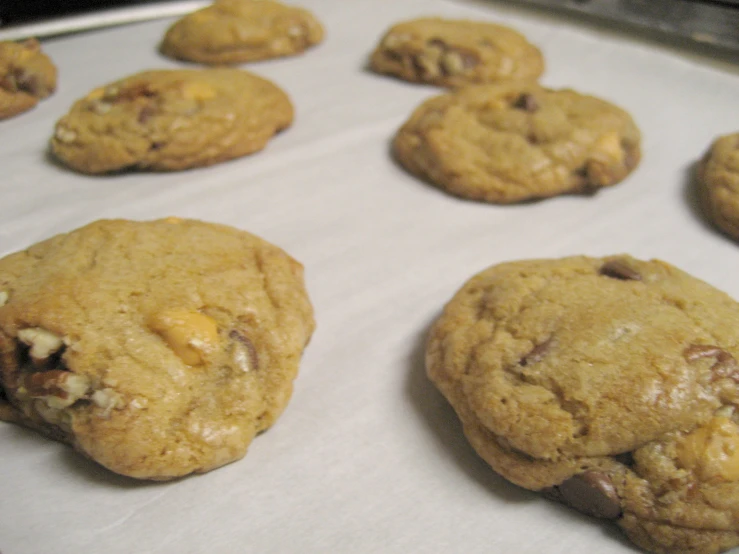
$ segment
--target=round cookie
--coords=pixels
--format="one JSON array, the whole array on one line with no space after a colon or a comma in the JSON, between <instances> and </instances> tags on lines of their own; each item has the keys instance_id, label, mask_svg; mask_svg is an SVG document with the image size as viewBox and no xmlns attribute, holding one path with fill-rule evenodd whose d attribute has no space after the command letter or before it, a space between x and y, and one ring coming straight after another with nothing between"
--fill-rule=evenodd
<instances>
[{"instance_id":1,"label":"round cookie","mask_svg":"<svg viewBox=\"0 0 739 554\"><path fill-rule=\"evenodd\" d=\"M396 134L393 145L396 158L409 171L450 193L464 198L502 204L569 193L590 193L619 182L627 176L640 160L640 132L628 113L606 101L569 90L550 90L533 83L509 83L505 84L473 86L431 98L418 107Z\"/></svg>"},{"instance_id":2,"label":"round cookie","mask_svg":"<svg viewBox=\"0 0 739 554\"><path fill-rule=\"evenodd\" d=\"M41 50L40 44L35 38L19 42L0 41L0 119L8 118L33 108L39 100L47 97L55 91L57 82L57 70L49 58Z\"/></svg>"},{"instance_id":3,"label":"round cookie","mask_svg":"<svg viewBox=\"0 0 739 554\"><path fill-rule=\"evenodd\" d=\"M479 83L490 83L513 80L536 80L544 72L544 61L540 50L518 32L508 27L487 22L433 18L425 18L400 23L390 28L382 38L370 58L370 66L375 72L392 75L411 82L424 83L450 87Z\"/></svg>"},{"instance_id":4,"label":"round cookie","mask_svg":"<svg viewBox=\"0 0 739 554\"><path fill-rule=\"evenodd\" d=\"M616 521L634 542L650 552L709 554L739 545L739 365L739 304L724 293L670 265L657 260L642 261L623 255L600 259L584 257L512 262L496 265L471 278L450 301L430 332L426 353L427 374L453 406L463 424L465 435L481 457L503 477L524 488L540 491L587 514Z\"/></svg>"},{"instance_id":5,"label":"round cookie","mask_svg":"<svg viewBox=\"0 0 739 554\"><path fill-rule=\"evenodd\" d=\"M710 220L719 228L732 238L739 239L739 132L717 138L703 158L699 166L698 173L704 209Z\"/></svg>"},{"instance_id":6,"label":"round cookie","mask_svg":"<svg viewBox=\"0 0 739 554\"><path fill-rule=\"evenodd\" d=\"M293 117L293 107L287 95L273 83L246 71L225 68L198 70L162 70L142 72L94 90L73 105L69 113L57 122L51 144L53 154L66 165L79 172L93 174L132 169L164 171L179 170L215 164L261 150L275 134L291 124Z\"/></svg>"},{"instance_id":7,"label":"round cookie","mask_svg":"<svg viewBox=\"0 0 739 554\"><path fill-rule=\"evenodd\" d=\"M114 472L140 479L164 480L208 471L241 458L255 435L271 426L289 401L301 354L314 329L313 311L304 287L302 266L282 250L249 233L221 225L173 218L148 222L101 220L0 259L0 418L20 423L68 444Z\"/></svg>"},{"instance_id":8,"label":"round cookie","mask_svg":"<svg viewBox=\"0 0 739 554\"><path fill-rule=\"evenodd\" d=\"M160 48L163 54L176 59L209 64L236 64L298 54L323 40L323 29L319 21L309 11L270 0L217 0L213 4L185 16L173 24L166 33Z\"/></svg>"}]
</instances>

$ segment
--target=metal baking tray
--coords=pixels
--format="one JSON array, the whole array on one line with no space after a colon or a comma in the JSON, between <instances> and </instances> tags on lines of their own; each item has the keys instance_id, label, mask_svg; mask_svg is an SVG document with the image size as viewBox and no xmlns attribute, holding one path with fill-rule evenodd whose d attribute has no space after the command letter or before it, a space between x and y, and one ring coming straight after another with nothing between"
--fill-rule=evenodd
<instances>
[{"instance_id":1,"label":"metal baking tray","mask_svg":"<svg viewBox=\"0 0 739 554\"><path fill-rule=\"evenodd\" d=\"M208 4L208 1L186 0L107 0L103 2L96 0L68 0L64 2L56 2L45 0L6 1L0 0L0 40L14 40L32 37L47 37L161 18L178 16Z\"/></svg>"},{"instance_id":2,"label":"metal baking tray","mask_svg":"<svg viewBox=\"0 0 739 554\"><path fill-rule=\"evenodd\" d=\"M643 29L654 30L674 36L687 41L702 43L729 49L737 52L737 60L739 63L739 0L562 0L516 0L521 3L566 12L574 12L626 24Z\"/></svg>"}]
</instances>

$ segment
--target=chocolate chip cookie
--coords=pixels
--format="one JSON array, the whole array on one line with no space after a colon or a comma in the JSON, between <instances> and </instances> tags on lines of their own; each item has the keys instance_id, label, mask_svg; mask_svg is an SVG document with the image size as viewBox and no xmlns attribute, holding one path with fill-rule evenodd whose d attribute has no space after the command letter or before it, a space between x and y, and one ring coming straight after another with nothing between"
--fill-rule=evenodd
<instances>
[{"instance_id":1,"label":"chocolate chip cookie","mask_svg":"<svg viewBox=\"0 0 739 554\"><path fill-rule=\"evenodd\" d=\"M540 50L514 29L488 22L434 18L425 18L400 23L390 28L382 38L370 58L370 67L376 72L395 76L407 81L453 87L477 83L489 83L513 80L537 80L544 70L544 61Z\"/></svg>"},{"instance_id":2,"label":"chocolate chip cookie","mask_svg":"<svg viewBox=\"0 0 739 554\"><path fill-rule=\"evenodd\" d=\"M208 471L241 458L255 435L271 426L289 401L301 354L314 329L313 311L304 287L302 266L282 250L249 233L225 226L175 218L145 222L106 219L52 238L0 260L0 418L22 424L67 443L114 472L140 479L164 480Z\"/></svg>"},{"instance_id":3,"label":"chocolate chip cookie","mask_svg":"<svg viewBox=\"0 0 739 554\"><path fill-rule=\"evenodd\" d=\"M704 209L711 221L728 235L739 240L739 132L717 138L703 158L699 166L698 175Z\"/></svg>"},{"instance_id":4,"label":"chocolate chip cookie","mask_svg":"<svg viewBox=\"0 0 739 554\"><path fill-rule=\"evenodd\" d=\"M57 82L57 70L49 57L42 52L39 42L35 38L19 42L0 41L0 119L8 118L33 108L39 100L47 97L55 91Z\"/></svg>"},{"instance_id":5,"label":"chocolate chip cookie","mask_svg":"<svg viewBox=\"0 0 739 554\"><path fill-rule=\"evenodd\" d=\"M571 193L590 193L621 181L636 167L640 159L640 131L628 113L604 100L569 90L550 90L533 83L508 83L504 84L472 86L432 98L423 103L397 133L394 142L394 152L399 162L411 172L450 193L464 198L502 204Z\"/></svg>"},{"instance_id":6,"label":"chocolate chip cookie","mask_svg":"<svg viewBox=\"0 0 739 554\"><path fill-rule=\"evenodd\" d=\"M584 257L512 262L494 266L476 275L454 296L432 328L426 350L427 374L454 407L474 448L500 475L522 487L541 492L590 515L615 521L636 544L653 553L715 553L739 544L739 364L739 304L724 293L660 260L640 261L624 254L600 259Z\"/></svg>"},{"instance_id":7,"label":"chocolate chip cookie","mask_svg":"<svg viewBox=\"0 0 739 554\"><path fill-rule=\"evenodd\" d=\"M218 0L211 5L187 15L176 22L168 29L161 45L162 54L177 59L215 65L236 64L299 54L323 39L323 28L314 15L307 10L269 0Z\"/></svg>"},{"instance_id":8,"label":"chocolate chip cookie","mask_svg":"<svg viewBox=\"0 0 739 554\"><path fill-rule=\"evenodd\" d=\"M275 134L291 124L293 117L293 107L287 95L273 83L246 71L222 68L199 70L163 70L142 72L94 90L73 105L69 113L58 121L51 142L51 150L59 160L76 171L93 174L132 169L163 171L179 170L215 164L261 150Z\"/></svg>"}]
</instances>

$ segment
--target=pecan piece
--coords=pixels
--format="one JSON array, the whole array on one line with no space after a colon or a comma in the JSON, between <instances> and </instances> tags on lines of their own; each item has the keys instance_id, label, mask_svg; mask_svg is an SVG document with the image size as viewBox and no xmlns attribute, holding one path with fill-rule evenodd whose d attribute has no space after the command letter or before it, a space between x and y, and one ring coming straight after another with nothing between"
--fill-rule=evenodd
<instances>
[{"instance_id":1,"label":"pecan piece","mask_svg":"<svg viewBox=\"0 0 739 554\"><path fill-rule=\"evenodd\" d=\"M235 363L244 371L257 370L259 367L259 362L257 352L255 347L250 339L240 332L236 330L231 330L228 337L232 340L231 355Z\"/></svg>"},{"instance_id":2,"label":"pecan piece","mask_svg":"<svg viewBox=\"0 0 739 554\"><path fill-rule=\"evenodd\" d=\"M739 384L739 365L734 357L728 352L714 345L702 345L692 344L684 350L683 355L688 362L695 361L702 358L713 357L717 361L711 366L712 376L712 381L723 378L730 378Z\"/></svg>"},{"instance_id":3,"label":"pecan piece","mask_svg":"<svg viewBox=\"0 0 739 554\"><path fill-rule=\"evenodd\" d=\"M88 394L90 387L90 382L87 377L62 370L51 370L32 373L22 377L19 389L19 396L26 395L31 398L43 400L51 409L62 409L71 405Z\"/></svg>"},{"instance_id":4,"label":"pecan piece","mask_svg":"<svg viewBox=\"0 0 739 554\"><path fill-rule=\"evenodd\" d=\"M33 360L43 360L62 349L64 342L62 338L49 331L42 328L26 328L18 331L17 336L21 342L30 347L29 354Z\"/></svg>"}]
</instances>

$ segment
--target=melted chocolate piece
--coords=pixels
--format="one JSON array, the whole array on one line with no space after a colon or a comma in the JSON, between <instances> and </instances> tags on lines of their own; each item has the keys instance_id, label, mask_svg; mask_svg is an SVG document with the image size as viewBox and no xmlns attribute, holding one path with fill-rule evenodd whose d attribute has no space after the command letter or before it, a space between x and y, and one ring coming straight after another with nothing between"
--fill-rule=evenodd
<instances>
[{"instance_id":1,"label":"melted chocolate piece","mask_svg":"<svg viewBox=\"0 0 739 554\"><path fill-rule=\"evenodd\" d=\"M641 275L635 270L629 266L624 261L617 259L606 262L600 269L599 273L604 276L621 280L636 280L638 281L642 279Z\"/></svg>"},{"instance_id":2,"label":"melted chocolate piece","mask_svg":"<svg viewBox=\"0 0 739 554\"><path fill-rule=\"evenodd\" d=\"M598 471L589 471L582 474L573 476L555 488L557 492L555 498L561 502L587 515L607 519L617 519L622 513L620 499L610 478L606 473Z\"/></svg>"}]
</instances>

